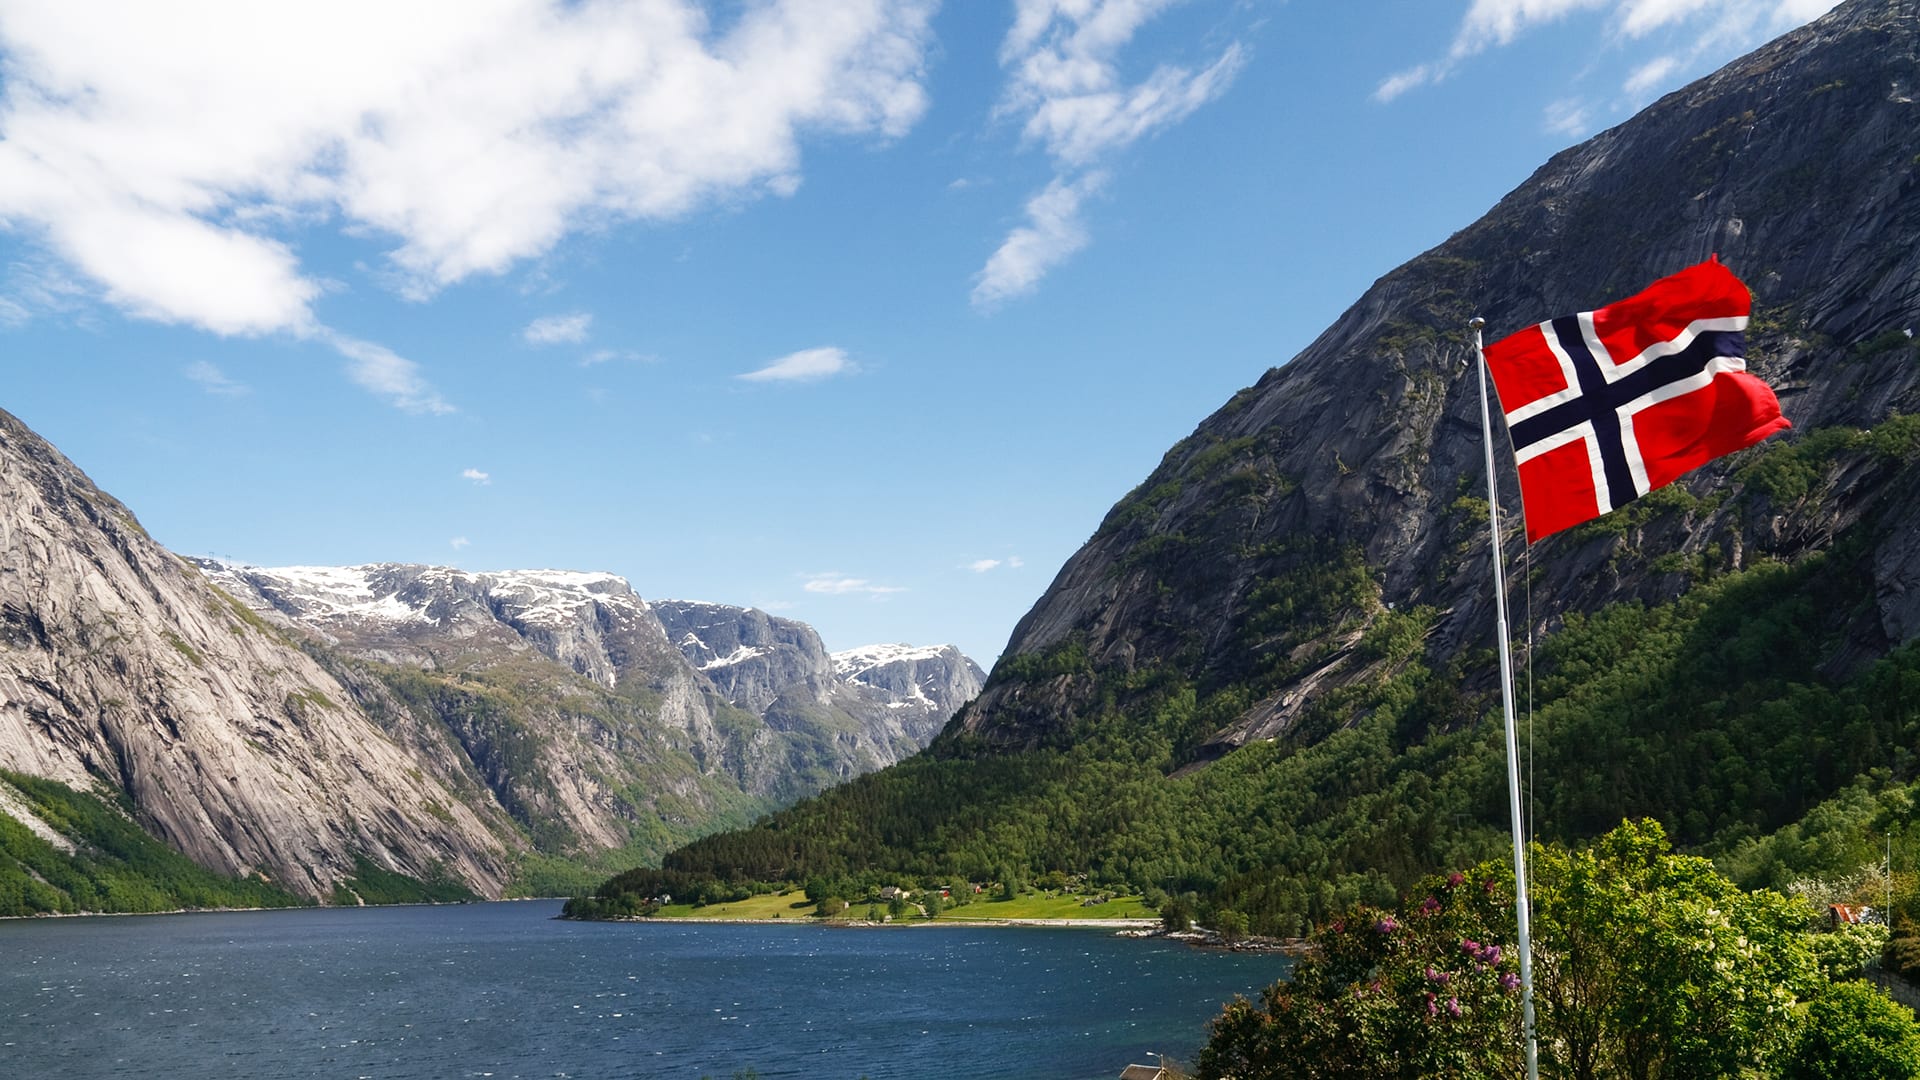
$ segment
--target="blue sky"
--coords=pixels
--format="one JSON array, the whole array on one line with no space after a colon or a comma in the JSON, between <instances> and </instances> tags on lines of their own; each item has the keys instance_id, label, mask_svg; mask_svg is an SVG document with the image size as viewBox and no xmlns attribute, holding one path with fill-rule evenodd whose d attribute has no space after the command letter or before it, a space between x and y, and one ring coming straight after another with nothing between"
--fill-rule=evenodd
<instances>
[{"instance_id":1,"label":"blue sky","mask_svg":"<svg viewBox=\"0 0 1920 1080\"><path fill-rule=\"evenodd\" d=\"M876 642L956 643L986 666L1062 564L1170 446L1231 395L1304 347L1375 279L1475 219L1553 154L1834 4L1829 0L1394 0L1341 4L1247 0L673 0L119 4L12 0L0 9L0 404L52 441L173 549L271 566L386 561L619 572L644 596L747 604L812 623L835 650Z\"/></svg>"}]
</instances>

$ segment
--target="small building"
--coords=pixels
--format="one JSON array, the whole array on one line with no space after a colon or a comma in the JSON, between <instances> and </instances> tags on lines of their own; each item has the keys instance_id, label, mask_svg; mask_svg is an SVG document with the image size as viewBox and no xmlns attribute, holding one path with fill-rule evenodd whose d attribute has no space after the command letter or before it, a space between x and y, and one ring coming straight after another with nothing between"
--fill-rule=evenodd
<instances>
[{"instance_id":1,"label":"small building","mask_svg":"<svg viewBox=\"0 0 1920 1080\"><path fill-rule=\"evenodd\" d=\"M911 894L907 891L895 886L888 885L882 888L879 893L879 900L889 903L896 899L906 900Z\"/></svg>"},{"instance_id":2,"label":"small building","mask_svg":"<svg viewBox=\"0 0 1920 1080\"><path fill-rule=\"evenodd\" d=\"M1863 922L1863 913L1861 909L1852 905L1834 903L1829 905L1828 911L1830 928L1835 929L1842 925L1849 924L1859 924Z\"/></svg>"}]
</instances>

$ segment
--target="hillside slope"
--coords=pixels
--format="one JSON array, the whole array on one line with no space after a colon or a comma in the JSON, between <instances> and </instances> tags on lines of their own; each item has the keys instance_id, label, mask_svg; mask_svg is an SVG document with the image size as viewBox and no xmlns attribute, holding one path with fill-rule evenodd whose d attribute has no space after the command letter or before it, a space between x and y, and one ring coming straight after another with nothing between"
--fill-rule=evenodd
<instances>
[{"instance_id":1,"label":"hillside slope","mask_svg":"<svg viewBox=\"0 0 1920 1080\"><path fill-rule=\"evenodd\" d=\"M1106 520L1017 627L985 693L964 714L959 729L998 745L1036 746L1126 681L1163 666L1194 682L1204 702L1230 690L1251 696L1242 708L1226 701L1183 740L1205 755L1293 730L1326 692L1370 677L1361 639L1386 611L1432 608L1428 654L1442 658L1491 641L1477 392L1465 322L1485 316L1490 340L1551 316L1594 308L1716 253L1754 288L1756 317L1748 338L1749 367L1776 386L1800 441L1829 426L1865 429L1915 409L1920 373L1902 331L1920 322L1920 198L1915 198L1920 76L1913 0L1858 0L1659 101L1628 122L1558 155L1480 220L1382 279L1307 349L1204 420ZM1686 480L1687 493L1737 495L1709 508L1673 496L1547 541L1532 553L1534 617L1539 628L1619 600L1671 600L1693 580L1675 561L1731 568L1813 552L1913 489L1866 454L1835 462L1812 491L1790 497L1728 480L1756 451ZM1876 655L1920 632L1920 554L1909 515L1888 523L1872 557L1878 608L1852 628L1856 655ZM1499 446L1505 504L1518 507L1505 445Z\"/></svg>"},{"instance_id":2,"label":"hillside slope","mask_svg":"<svg viewBox=\"0 0 1920 1080\"><path fill-rule=\"evenodd\" d=\"M837 671L822 645L816 649L828 709L780 713L763 703L735 704L671 642L656 612L616 575L546 570L486 574L404 564L269 569L178 557L148 538L131 513L14 417L0 412L0 915L43 910L152 910L178 906L441 898L567 891L719 828L730 827L924 747L959 701L933 702L919 685L891 686ZM929 683L978 690L979 670L949 647L917 651ZM775 674L771 698L790 701L803 681ZM820 644L810 627L782 620L792 633Z\"/></svg>"},{"instance_id":3,"label":"hillside slope","mask_svg":"<svg viewBox=\"0 0 1920 1080\"><path fill-rule=\"evenodd\" d=\"M1868 768L1911 774L1920 719L1920 353L1908 331L1920 323L1920 0L1853 0L1550 161L1480 220L1383 278L1306 350L1227 402L1115 508L1023 620L981 694L922 756L782 813L752 831L716 836L667 857L664 873L610 882L609 893L700 881L1083 872L1097 881L1200 894L1282 931L1355 899L1386 899L1423 871L1497 854L1507 823L1497 722L1482 452L1467 319L1485 316L1491 336L1610 301L1717 252L1756 292L1748 365L1777 388L1796 429L1523 554L1517 519L1507 537L1519 639L1535 637L1536 805L1541 836L1592 836L1632 814L1660 816L1683 844L1720 848L1782 827ZM1498 447L1505 503L1517 508L1508 450Z\"/></svg>"},{"instance_id":4,"label":"hillside slope","mask_svg":"<svg viewBox=\"0 0 1920 1080\"><path fill-rule=\"evenodd\" d=\"M450 876L483 894L497 893L507 876L508 825L496 808L473 804L418 771L416 759L354 705L350 691L295 645L148 537L130 512L12 416L0 411L0 677L0 768L92 790L97 785L122 793L142 826L201 865L235 877L258 876L291 893L321 898L356 875L356 858L417 879Z\"/></svg>"}]
</instances>

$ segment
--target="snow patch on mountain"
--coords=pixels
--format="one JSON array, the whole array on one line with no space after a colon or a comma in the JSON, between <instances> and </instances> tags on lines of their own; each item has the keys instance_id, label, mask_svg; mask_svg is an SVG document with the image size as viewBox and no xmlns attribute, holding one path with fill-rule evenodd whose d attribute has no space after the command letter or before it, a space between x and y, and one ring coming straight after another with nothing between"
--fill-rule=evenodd
<instances>
[{"instance_id":1,"label":"snow patch on mountain","mask_svg":"<svg viewBox=\"0 0 1920 1080\"><path fill-rule=\"evenodd\" d=\"M885 665L900 662L915 663L941 659L951 645L917 646L902 644L873 644L831 654L835 675L843 679L852 679L862 672Z\"/></svg>"}]
</instances>

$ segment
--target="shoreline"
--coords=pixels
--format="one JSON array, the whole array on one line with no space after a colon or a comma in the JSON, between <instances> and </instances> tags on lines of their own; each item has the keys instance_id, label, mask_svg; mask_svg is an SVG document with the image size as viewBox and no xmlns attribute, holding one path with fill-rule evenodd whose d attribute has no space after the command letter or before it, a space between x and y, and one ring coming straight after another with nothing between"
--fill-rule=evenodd
<instances>
[{"instance_id":1,"label":"shoreline","mask_svg":"<svg viewBox=\"0 0 1920 1080\"><path fill-rule=\"evenodd\" d=\"M1112 931L1115 936L1139 939L1166 939L1200 950L1224 952L1273 953L1298 957L1312 950L1305 938L1277 938L1250 936L1234 942L1222 941L1218 934L1206 930L1166 931L1158 919L1140 918L1082 919L1011 918L915 919L896 923L859 920L827 921L808 916L793 918L727 918L692 916L642 916L578 919L554 916L562 921L663 925L683 924L722 925L804 926L848 930L897 930L954 928L1098 929Z\"/></svg>"},{"instance_id":2,"label":"shoreline","mask_svg":"<svg viewBox=\"0 0 1920 1080\"><path fill-rule=\"evenodd\" d=\"M564 902L570 897L516 897L493 900L483 899L444 901L407 901L383 904L334 905L315 903L252 907L191 907L152 911L108 911L44 912L22 915L0 915L0 922L59 919L161 916L168 915L330 910L353 910L414 907L429 907L555 901Z\"/></svg>"},{"instance_id":3,"label":"shoreline","mask_svg":"<svg viewBox=\"0 0 1920 1080\"><path fill-rule=\"evenodd\" d=\"M791 918L687 916L630 916L580 919L554 916L563 921L669 925L677 924L727 925L808 926L850 929L903 929L937 927L1012 927L1113 929L1117 931L1137 931L1158 927L1159 920L1143 918L1077 919L1019 918L970 918L908 919L897 922L873 922L861 919L843 920L824 920L814 916L799 916Z\"/></svg>"}]
</instances>

